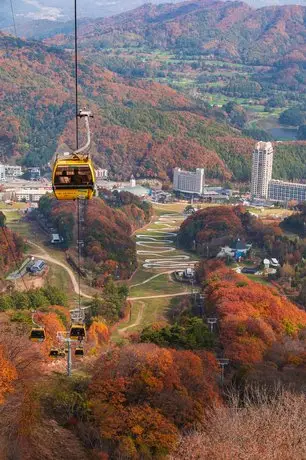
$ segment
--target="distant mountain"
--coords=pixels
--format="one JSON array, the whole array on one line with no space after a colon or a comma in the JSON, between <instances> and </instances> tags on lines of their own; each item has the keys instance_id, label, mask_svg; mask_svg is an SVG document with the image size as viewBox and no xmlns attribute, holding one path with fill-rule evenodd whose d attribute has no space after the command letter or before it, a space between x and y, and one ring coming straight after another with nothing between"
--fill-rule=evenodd
<instances>
[{"instance_id":1,"label":"distant mountain","mask_svg":"<svg viewBox=\"0 0 306 460\"><path fill-rule=\"evenodd\" d=\"M73 19L73 2L64 2L61 0L13 0L13 5L18 32L18 36L39 38L42 36L50 36L54 28L63 27L66 31L70 24L59 26L58 22L63 23L68 22ZM127 0L123 1L117 0L89 0L78 2L78 19L107 17L125 12L138 7L146 3L156 5L164 3L179 3L181 0L171 0L171 2L164 0L150 0L150 3L143 0ZM12 16L9 0L3 0L0 5L0 29L8 31L12 31ZM248 0L245 2L253 7L257 8L265 6L290 4L293 5L306 5L306 0ZM45 33L41 34L43 23L45 27ZM232 0L235 4L237 0Z\"/></svg>"},{"instance_id":2,"label":"distant mountain","mask_svg":"<svg viewBox=\"0 0 306 460\"><path fill-rule=\"evenodd\" d=\"M213 56L250 64L269 64L284 60L299 62L306 62L306 7L300 6L277 6L267 7L255 10L243 2L225 2L210 0L194 0L181 3L157 5L147 4L134 10L112 17L93 21L81 26L79 32L80 39L87 50L91 47L95 49L120 46L148 46L153 48L164 49L190 54L214 55ZM65 39L57 40L53 43L65 44ZM67 36L66 43L70 40Z\"/></svg>"},{"instance_id":3,"label":"distant mountain","mask_svg":"<svg viewBox=\"0 0 306 460\"><path fill-rule=\"evenodd\" d=\"M123 78L80 55L79 77L80 83L80 105L89 107L95 115L92 125L93 137L93 154L96 165L109 169L111 177L120 180L129 179L132 173L137 177L157 177L164 179L171 177L173 168L177 166L188 169L205 166L207 178L223 180L248 181L250 177L250 162L254 140L242 137L238 130L234 130L227 125L216 122L212 115L181 94L165 85L139 79ZM37 42L29 42L12 38L0 33L0 62L1 84L0 105L1 120L0 131L0 161L20 162L28 166L46 166L56 152L57 146L65 144L72 148L75 144L73 59L70 52L62 50L54 46L49 47ZM278 147L275 162L283 177L290 179L299 178L304 174L306 143L298 143L290 146L290 162L286 160L289 148L285 143Z\"/></svg>"},{"instance_id":4,"label":"distant mountain","mask_svg":"<svg viewBox=\"0 0 306 460\"><path fill-rule=\"evenodd\" d=\"M199 164L207 167L213 175L229 179L232 175L230 169L219 156L216 149L223 144L223 136L237 136L231 129L215 122L196 112L196 108L193 103L167 86L141 81L131 81L81 59L80 64L80 104L91 108L95 115L93 123L94 141L93 150L96 164L109 168L112 177L119 179L129 179L132 173L136 176L165 178L172 173L172 168L178 164L184 167L195 167ZM73 149L75 138L73 118L74 114L74 96L73 61L70 54L54 47L49 48L36 42L33 43L11 38L0 33L0 59L1 87L0 110L2 117L0 128L0 156L3 161L20 161L29 166L45 166L54 154L58 145L67 144ZM214 135L221 138L219 143L214 140ZM238 142L244 143L244 138L239 138Z\"/></svg>"}]
</instances>

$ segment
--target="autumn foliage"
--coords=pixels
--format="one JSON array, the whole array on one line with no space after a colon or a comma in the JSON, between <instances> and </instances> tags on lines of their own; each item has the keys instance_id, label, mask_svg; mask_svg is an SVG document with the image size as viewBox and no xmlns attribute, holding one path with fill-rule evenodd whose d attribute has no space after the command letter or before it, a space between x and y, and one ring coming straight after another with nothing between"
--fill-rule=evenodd
<instances>
[{"instance_id":1,"label":"autumn foliage","mask_svg":"<svg viewBox=\"0 0 306 460\"><path fill-rule=\"evenodd\" d=\"M105 198L113 198L108 201L101 198L95 198L88 203L85 209L85 219L81 227L81 234L85 244L82 256L82 268L93 273L94 284L99 287L103 286L109 276L125 279L131 275L137 266L135 240L131 237L134 230L141 227L149 221L152 212L150 206L145 205L140 199L127 192L114 194L114 198L109 193ZM65 248L70 250L66 253L77 265L77 257L74 249L77 238L77 211L75 202L60 202L48 195L40 199L39 208L46 218L53 223L63 238Z\"/></svg>"},{"instance_id":2,"label":"autumn foliage","mask_svg":"<svg viewBox=\"0 0 306 460\"><path fill-rule=\"evenodd\" d=\"M275 290L252 281L246 277L226 268L222 267L209 274L206 280L208 284L205 291L207 305L215 312L219 319L220 331L220 340L225 351L227 357L235 363L251 364L261 362L265 355L274 344L282 341L285 337L298 338L300 331L306 327L306 313L281 295Z\"/></svg>"},{"instance_id":3,"label":"autumn foliage","mask_svg":"<svg viewBox=\"0 0 306 460\"><path fill-rule=\"evenodd\" d=\"M107 326L101 321L93 321L89 328L87 335L87 342L95 349L97 349L106 344L109 340L109 330Z\"/></svg>"},{"instance_id":4,"label":"autumn foliage","mask_svg":"<svg viewBox=\"0 0 306 460\"><path fill-rule=\"evenodd\" d=\"M4 401L4 397L7 393L12 391L13 387L12 383L17 377L17 372L15 368L10 361L9 362L5 356L3 346L0 346L0 404Z\"/></svg>"},{"instance_id":5,"label":"autumn foliage","mask_svg":"<svg viewBox=\"0 0 306 460\"><path fill-rule=\"evenodd\" d=\"M219 400L214 381L214 376L218 373L216 361L212 355L208 353L198 356L191 352L163 349L151 344L129 345L120 350L115 350L112 354L97 362L94 375L89 388L89 396L95 422L102 438L111 442L118 453L135 458L142 458L142 454L146 453L150 456L159 456L167 454L175 445L178 433L178 428L189 428L198 423L203 423L206 410Z\"/></svg>"},{"instance_id":6,"label":"autumn foliage","mask_svg":"<svg viewBox=\"0 0 306 460\"><path fill-rule=\"evenodd\" d=\"M239 237L244 237L246 233L242 223L242 214L246 212L243 207L215 206L213 207L205 208L198 211L194 214L190 216L182 223L178 237L179 243L185 247L192 249L195 241L197 249L206 244L219 246L231 241L231 239Z\"/></svg>"}]
</instances>

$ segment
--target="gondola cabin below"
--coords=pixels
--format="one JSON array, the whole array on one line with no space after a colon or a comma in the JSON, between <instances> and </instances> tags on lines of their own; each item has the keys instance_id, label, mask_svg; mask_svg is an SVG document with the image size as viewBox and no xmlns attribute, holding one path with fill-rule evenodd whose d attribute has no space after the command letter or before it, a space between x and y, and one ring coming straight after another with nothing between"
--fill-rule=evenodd
<instances>
[{"instance_id":1,"label":"gondola cabin below","mask_svg":"<svg viewBox=\"0 0 306 460\"><path fill-rule=\"evenodd\" d=\"M49 356L50 358L55 359L59 357L59 350L56 348L51 348L50 353L49 351Z\"/></svg>"},{"instance_id":2,"label":"gondola cabin below","mask_svg":"<svg viewBox=\"0 0 306 460\"><path fill-rule=\"evenodd\" d=\"M77 156L73 154L66 154L60 157L57 157L53 167L52 184L54 194L58 200L91 199L95 194L96 181L95 172L92 161L88 156Z\"/></svg>"},{"instance_id":3,"label":"gondola cabin below","mask_svg":"<svg viewBox=\"0 0 306 460\"><path fill-rule=\"evenodd\" d=\"M82 324L72 324L70 331L70 339L73 340L77 340L81 341L85 339L86 337L86 330L84 325Z\"/></svg>"},{"instance_id":4,"label":"gondola cabin below","mask_svg":"<svg viewBox=\"0 0 306 460\"><path fill-rule=\"evenodd\" d=\"M29 337L32 342L43 342L45 339L45 329L42 327L33 327L30 333L30 337Z\"/></svg>"}]
</instances>

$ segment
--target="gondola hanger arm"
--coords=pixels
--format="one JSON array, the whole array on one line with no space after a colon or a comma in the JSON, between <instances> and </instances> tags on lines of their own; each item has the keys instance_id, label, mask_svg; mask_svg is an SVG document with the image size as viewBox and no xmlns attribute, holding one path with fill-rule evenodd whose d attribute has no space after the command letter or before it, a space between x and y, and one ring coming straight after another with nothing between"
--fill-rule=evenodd
<instances>
[{"instance_id":1,"label":"gondola hanger arm","mask_svg":"<svg viewBox=\"0 0 306 460\"><path fill-rule=\"evenodd\" d=\"M78 116L80 118L85 118L85 124L87 132L87 141L85 145L79 149L73 152L73 155L79 157L79 155L84 153L90 146L91 142L91 135L89 123L89 118L93 118L93 116L91 112L84 109L82 110L80 110Z\"/></svg>"}]
</instances>

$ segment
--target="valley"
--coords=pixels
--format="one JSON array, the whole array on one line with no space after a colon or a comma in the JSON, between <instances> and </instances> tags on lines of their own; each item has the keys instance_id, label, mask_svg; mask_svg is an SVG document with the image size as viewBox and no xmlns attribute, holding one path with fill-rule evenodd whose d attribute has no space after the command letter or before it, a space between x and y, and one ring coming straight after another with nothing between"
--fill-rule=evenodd
<instances>
[{"instance_id":1,"label":"valley","mask_svg":"<svg viewBox=\"0 0 306 460\"><path fill-rule=\"evenodd\" d=\"M7 460L228 460L301 460L306 458L306 116L305 40L306 7L302 5L269 5L259 8L250 1L192 0L144 4L142 0L114 2L76 0L73 5L60 5L58 0L13 0L0 11L9 11L14 22L0 18L0 459Z\"/></svg>"},{"instance_id":2,"label":"valley","mask_svg":"<svg viewBox=\"0 0 306 460\"><path fill-rule=\"evenodd\" d=\"M167 311L176 303L175 299L184 296L189 296L197 289L191 287L190 283L180 283L174 280L171 275L174 271L182 271L189 267L193 268L199 260L192 254L176 249L175 244L176 231L184 218L182 214L174 210L179 209L183 211L185 204L175 203L171 205L165 205L165 212L160 204L154 208L155 215L150 223L135 233L137 249L138 268L128 283L129 289L129 300L132 306L129 321L122 321L113 332L113 340L119 340L125 332L132 333L159 321L167 321ZM15 231L22 227L22 235L26 238L28 246L28 253L36 258L46 261L51 267L44 282L61 287L66 285L66 294L72 303L76 302L78 294L78 282L77 275L67 263L62 250L51 247L46 241L46 236L35 223L25 222L20 214L16 210L13 217L8 220L8 227ZM85 306L99 290L91 288L82 281L81 286L81 296ZM6 216L10 216L11 212L3 210ZM35 242L31 241L35 234ZM25 289L21 282L20 288Z\"/></svg>"}]
</instances>

